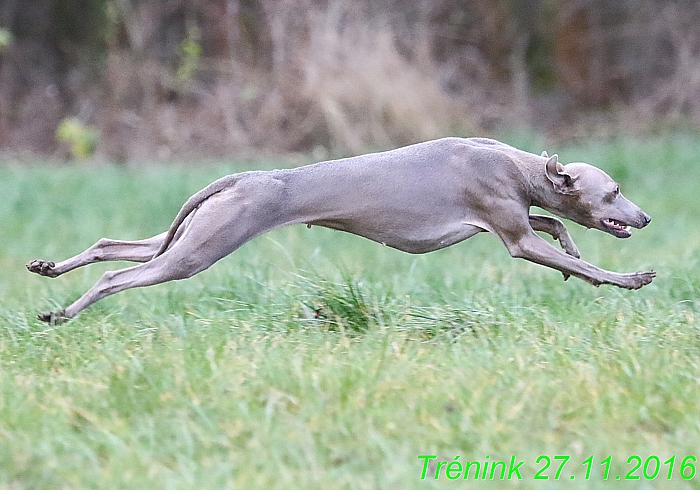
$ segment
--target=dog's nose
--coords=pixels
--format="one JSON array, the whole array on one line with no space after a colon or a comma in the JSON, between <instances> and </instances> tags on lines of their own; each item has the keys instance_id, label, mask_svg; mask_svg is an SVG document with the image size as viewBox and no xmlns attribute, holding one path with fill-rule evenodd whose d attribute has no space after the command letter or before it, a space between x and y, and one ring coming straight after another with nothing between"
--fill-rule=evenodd
<instances>
[{"instance_id":1,"label":"dog's nose","mask_svg":"<svg viewBox=\"0 0 700 490\"><path fill-rule=\"evenodd\" d=\"M644 226L648 225L651 221L651 217L648 214L644 213Z\"/></svg>"}]
</instances>

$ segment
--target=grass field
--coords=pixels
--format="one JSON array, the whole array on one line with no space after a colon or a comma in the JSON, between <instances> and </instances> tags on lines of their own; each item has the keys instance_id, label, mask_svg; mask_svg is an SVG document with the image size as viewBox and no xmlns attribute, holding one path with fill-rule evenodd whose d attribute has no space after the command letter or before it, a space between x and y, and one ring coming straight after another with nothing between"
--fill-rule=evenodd
<instances>
[{"instance_id":1,"label":"grass field","mask_svg":"<svg viewBox=\"0 0 700 490\"><path fill-rule=\"evenodd\" d=\"M617 271L657 270L653 284L633 293L608 286L598 288L524 261L513 260L495 237L483 234L448 249L418 257L401 253L360 238L319 228L291 227L260 237L205 272L188 280L124 292L98 303L69 323L53 329L35 320L36 312L67 305L91 286L103 272L126 264L95 264L53 280L28 274L23 265L35 258L60 260L83 250L102 236L136 240L165 230L186 197L220 175L253 167L237 165L125 168L79 164L64 166L0 166L0 489L277 489L552 488L700 488L700 454L700 137L681 135L644 140L624 139L557 148L561 161L586 160L603 168L621 181L624 193L653 216L653 224L626 240L568 225L586 261ZM474 464L466 482L457 470L469 461L523 463L509 479L499 480L501 464L492 480L474 480ZM539 153L540 146L525 139L519 145ZM623 482L628 473L640 481ZM570 457L555 480L563 458Z\"/></svg>"}]
</instances>

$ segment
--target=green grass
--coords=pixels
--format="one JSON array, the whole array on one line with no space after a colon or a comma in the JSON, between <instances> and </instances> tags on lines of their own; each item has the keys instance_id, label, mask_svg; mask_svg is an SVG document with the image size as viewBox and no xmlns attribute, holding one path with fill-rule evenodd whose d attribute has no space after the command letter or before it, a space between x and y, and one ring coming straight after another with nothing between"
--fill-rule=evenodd
<instances>
[{"instance_id":1,"label":"green grass","mask_svg":"<svg viewBox=\"0 0 700 490\"><path fill-rule=\"evenodd\" d=\"M0 489L235 488L363 489L470 488L475 483L434 478L435 464L421 482L422 455L436 455L438 461L523 461L521 488L598 488L604 485L602 459L612 455L609 486L637 488L699 488L700 473L686 483L678 471L685 455L700 457L700 224L699 138L683 135L644 141L627 139L556 148L562 161L585 160L598 165L622 181L624 193L653 216L652 225L625 241L569 224L585 260L618 271L658 270L654 283L634 293L611 287L595 288L573 278L565 283L557 272L510 258L495 236L481 235L446 250L422 256L403 254L357 237L318 228L290 227L260 237L205 272L188 280L124 292L99 302L71 322L53 329L35 320L36 312L67 305L91 286L103 272L126 264L95 264L53 280L28 274L23 265L35 258L58 260L82 251L101 237L136 239L162 232L189 195L222 174L243 169L239 166L118 168L114 167L4 165L0 175ZM613 481L635 467L626 461L631 455L658 456L663 465L656 480L627 483ZM559 481L554 481L558 460L545 472L550 481L534 481L538 456L570 455ZM672 481L665 480L670 456L676 456ZM489 488L511 487L513 482L478 482ZM594 456L589 482L582 462Z\"/></svg>"}]
</instances>

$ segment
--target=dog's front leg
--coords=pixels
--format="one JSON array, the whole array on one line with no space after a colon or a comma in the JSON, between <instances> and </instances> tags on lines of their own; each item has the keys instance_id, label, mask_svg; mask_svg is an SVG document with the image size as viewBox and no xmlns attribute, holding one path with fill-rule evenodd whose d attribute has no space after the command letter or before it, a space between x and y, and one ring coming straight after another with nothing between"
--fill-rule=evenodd
<instances>
[{"instance_id":1,"label":"dog's front leg","mask_svg":"<svg viewBox=\"0 0 700 490\"><path fill-rule=\"evenodd\" d=\"M572 238L568 232L563 222L554 217L541 215L529 215L529 222L533 230L547 233L560 242L560 244L567 254L580 259L580 253ZM565 282L570 277L567 273L563 273Z\"/></svg>"},{"instance_id":2,"label":"dog's front leg","mask_svg":"<svg viewBox=\"0 0 700 490\"><path fill-rule=\"evenodd\" d=\"M511 255L516 258L522 258L546 266L553 268L571 276L577 277L595 286L603 284L612 284L625 289L638 289L650 283L656 275L655 271L624 274L604 270L575 257L559 251L533 232L524 233L515 240L501 236Z\"/></svg>"}]
</instances>

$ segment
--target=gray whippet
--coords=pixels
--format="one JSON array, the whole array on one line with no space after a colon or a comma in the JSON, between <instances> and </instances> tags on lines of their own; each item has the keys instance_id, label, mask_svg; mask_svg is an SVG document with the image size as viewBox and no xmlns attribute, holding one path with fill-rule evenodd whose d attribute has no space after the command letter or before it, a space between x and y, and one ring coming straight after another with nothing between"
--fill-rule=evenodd
<instances>
[{"instance_id":1,"label":"gray whippet","mask_svg":"<svg viewBox=\"0 0 700 490\"><path fill-rule=\"evenodd\" d=\"M590 228L596 228L623 239L630 236L629 227L644 228L652 219L622 195L617 183L600 169L584 163L571 163L563 167L554 156L531 154L493 140L481 138L443 138L390 151L325 162L292 169L247 172L225 176L192 196L183 206L168 231L149 239L130 242L102 239L81 254L59 263L35 260L26 266L32 272L52 278L92 262L126 260L143 264L107 273L84 295L64 310L39 314L39 319L56 324L71 318L96 301L123 290L187 278L206 269L253 238L278 227L301 223L321 226L353 233L405 252L417 254L440 250L486 230L498 236L512 257L521 258L561 271L566 279L571 275L596 286L607 283L631 290L649 284L656 275L653 271L624 274L603 270L584 261L563 223L555 217L529 214L529 207L536 206ZM534 232L543 231L559 241L565 252L557 250Z\"/></svg>"}]
</instances>

